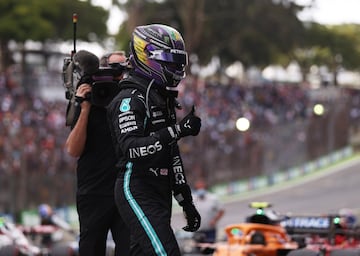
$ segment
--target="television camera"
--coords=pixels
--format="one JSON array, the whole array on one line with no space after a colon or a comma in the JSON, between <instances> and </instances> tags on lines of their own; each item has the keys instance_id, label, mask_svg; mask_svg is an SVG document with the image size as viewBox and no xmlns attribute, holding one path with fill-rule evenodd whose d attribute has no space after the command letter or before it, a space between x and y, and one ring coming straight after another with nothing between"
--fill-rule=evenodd
<instances>
[{"instance_id":1,"label":"television camera","mask_svg":"<svg viewBox=\"0 0 360 256\"><path fill-rule=\"evenodd\" d=\"M68 112L73 106L77 99L75 95L78 86L83 83L89 83L92 87L91 93L86 96L84 100L89 100L94 106L104 107L109 103L120 90L118 83L118 77L124 73L127 67L127 63L112 63L107 67L99 67L99 60L95 55L85 50L82 50L74 54L73 58L64 58L63 75L64 85L66 90L65 95L66 99L69 100ZM71 112L67 113L71 115Z\"/></svg>"},{"instance_id":2,"label":"television camera","mask_svg":"<svg viewBox=\"0 0 360 256\"><path fill-rule=\"evenodd\" d=\"M76 102L80 100L76 96L76 90L79 85L83 83L87 83L91 85L92 89L90 94L88 94L84 99L90 101L92 105L100 107L105 107L114 97L120 90L118 82L119 81L118 77L122 75L126 70L128 66L128 63L112 63L105 67L100 67L98 57L89 51L83 50L76 52L76 31L77 15L73 13L74 35L74 48L71 53L71 56L64 58L63 67L63 81L65 89L65 98L69 101L66 112L66 125L71 127L75 116Z\"/></svg>"}]
</instances>

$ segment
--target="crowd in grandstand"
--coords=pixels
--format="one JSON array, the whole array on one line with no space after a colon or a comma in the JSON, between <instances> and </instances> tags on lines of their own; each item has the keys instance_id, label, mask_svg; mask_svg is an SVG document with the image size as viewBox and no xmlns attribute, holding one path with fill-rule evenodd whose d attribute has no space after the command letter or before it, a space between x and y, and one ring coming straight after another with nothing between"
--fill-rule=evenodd
<instances>
[{"instance_id":1,"label":"crowd in grandstand","mask_svg":"<svg viewBox=\"0 0 360 256\"><path fill-rule=\"evenodd\" d=\"M307 91L299 85L266 82L255 85L250 85L231 80L225 84L214 80L205 81L189 75L179 87L180 91L183 109L179 113L179 119L195 104L198 115L202 118L202 127L200 135L194 140L184 140L180 144L186 168L192 184L198 177L207 178L209 173L214 173L222 168L248 168L254 170L254 174L263 172L262 162L266 156L262 144L266 138L265 134L247 132L241 133L235 129L235 123L238 118L244 116L249 119L254 130L260 131L269 130L274 126L290 124L299 121L308 119L310 103ZM48 202L54 205L68 204L73 202L75 190L75 159L71 158L64 150L64 144L70 128L65 126L66 101L42 98L37 93L29 93L37 89L24 90L25 87L37 88L33 84L18 83L4 73L0 77L0 154L0 176L5 178L0 178L0 211L11 211L15 201L22 207L34 207L42 202ZM253 175L243 173L235 177L249 176ZM290 143L286 140L279 147ZM225 172L221 178L226 179ZM8 191L6 197L3 191Z\"/></svg>"}]
</instances>

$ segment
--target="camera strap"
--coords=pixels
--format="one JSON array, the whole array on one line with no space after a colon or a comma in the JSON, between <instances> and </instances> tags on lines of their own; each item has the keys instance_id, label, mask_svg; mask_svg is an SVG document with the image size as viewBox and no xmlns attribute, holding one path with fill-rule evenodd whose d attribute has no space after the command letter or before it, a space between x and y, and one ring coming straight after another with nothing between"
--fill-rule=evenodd
<instances>
[{"instance_id":1,"label":"camera strap","mask_svg":"<svg viewBox=\"0 0 360 256\"><path fill-rule=\"evenodd\" d=\"M68 102L67 108L66 111L66 126L72 126L75 118L76 106L74 98L71 98Z\"/></svg>"}]
</instances>

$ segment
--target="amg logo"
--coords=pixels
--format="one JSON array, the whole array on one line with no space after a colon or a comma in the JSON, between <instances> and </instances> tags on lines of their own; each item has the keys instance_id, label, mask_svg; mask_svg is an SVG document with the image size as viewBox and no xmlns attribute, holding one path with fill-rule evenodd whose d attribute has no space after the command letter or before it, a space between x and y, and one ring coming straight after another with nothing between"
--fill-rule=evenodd
<instances>
[{"instance_id":1,"label":"amg logo","mask_svg":"<svg viewBox=\"0 0 360 256\"><path fill-rule=\"evenodd\" d=\"M132 126L130 127L126 127L128 128L121 129L121 134L133 131L134 130L138 129L138 127L136 126Z\"/></svg>"},{"instance_id":2,"label":"amg logo","mask_svg":"<svg viewBox=\"0 0 360 256\"><path fill-rule=\"evenodd\" d=\"M129 155L131 159L134 159L139 157L143 157L154 154L157 152L161 151L163 147L159 141L158 141L154 143L156 144L151 145L134 148L130 148L129 151Z\"/></svg>"}]
</instances>

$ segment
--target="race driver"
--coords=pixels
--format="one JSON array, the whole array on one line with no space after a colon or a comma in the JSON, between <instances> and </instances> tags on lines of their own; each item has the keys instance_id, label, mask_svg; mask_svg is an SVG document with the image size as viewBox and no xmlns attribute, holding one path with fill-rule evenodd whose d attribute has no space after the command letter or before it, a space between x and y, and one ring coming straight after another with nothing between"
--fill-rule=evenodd
<instances>
[{"instance_id":1,"label":"race driver","mask_svg":"<svg viewBox=\"0 0 360 256\"><path fill-rule=\"evenodd\" d=\"M176 87L185 76L185 68L187 64L187 55L181 34L173 28L165 25L154 24L135 27L130 44L130 61L132 68L128 77L120 83L122 89L108 106L108 116L118 160L117 165L120 171L115 186L115 199L119 212L131 230L131 255L165 255L180 256L180 251L173 231L170 224L171 220L172 194L183 209L187 222L184 230L194 232L200 227L201 218L193 203L191 191L187 182L182 161L177 143L180 138L191 135L195 136L199 133L201 125L201 119L195 115L194 107L181 121L177 123L175 109L178 105L176 100L177 94Z\"/></svg>"}]
</instances>

